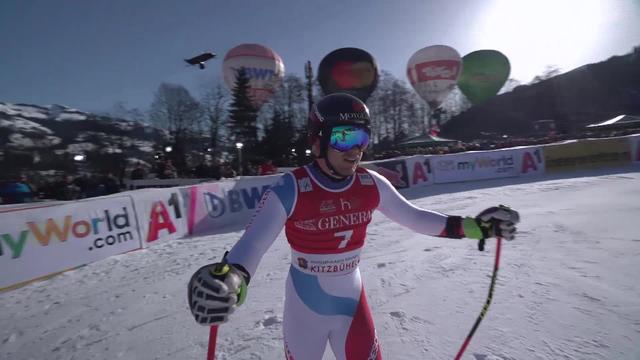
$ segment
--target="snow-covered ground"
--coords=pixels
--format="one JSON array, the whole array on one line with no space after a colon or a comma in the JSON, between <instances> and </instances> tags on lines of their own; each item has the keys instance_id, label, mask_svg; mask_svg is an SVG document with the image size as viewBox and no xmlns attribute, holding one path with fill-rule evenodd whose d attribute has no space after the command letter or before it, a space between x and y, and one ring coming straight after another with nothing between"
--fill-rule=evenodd
<instances>
[{"instance_id":1,"label":"snow-covered ground","mask_svg":"<svg viewBox=\"0 0 640 360\"><path fill-rule=\"evenodd\" d=\"M637 168L575 173L563 176L528 179L509 179L442 185L412 191L408 196L418 206L453 214L474 214L488 205L507 203L522 212L519 238L503 245L502 260L493 304L467 350L464 359L482 360L503 359L608 359L640 359L640 173ZM144 250L121 255L0 295L0 359L94 359L205 359L208 330L193 322L186 303L186 285L191 273L204 264L218 259L240 236L236 233L172 241ZM385 359L453 359L481 309L487 295L494 256L494 240L488 242L486 252L477 252L476 244L468 240L447 240L415 234L376 214L370 228L361 268ZM233 316L231 322L220 327L217 359L282 359L282 306L289 251L282 234L265 257L251 284L248 301ZM325 359L333 358L327 351Z\"/></svg>"}]
</instances>

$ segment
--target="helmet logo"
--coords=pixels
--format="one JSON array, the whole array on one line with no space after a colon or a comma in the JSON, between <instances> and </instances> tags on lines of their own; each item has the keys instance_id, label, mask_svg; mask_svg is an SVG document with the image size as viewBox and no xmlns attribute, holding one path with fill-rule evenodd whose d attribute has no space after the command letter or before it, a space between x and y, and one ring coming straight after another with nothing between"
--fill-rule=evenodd
<instances>
[{"instance_id":1,"label":"helmet logo","mask_svg":"<svg viewBox=\"0 0 640 360\"><path fill-rule=\"evenodd\" d=\"M339 120L343 121L348 120L362 119L364 120L368 119L368 117L366 113L362 112L358 112L354 113L340 113L339 116Z\"/></svg>"}]
</instances>

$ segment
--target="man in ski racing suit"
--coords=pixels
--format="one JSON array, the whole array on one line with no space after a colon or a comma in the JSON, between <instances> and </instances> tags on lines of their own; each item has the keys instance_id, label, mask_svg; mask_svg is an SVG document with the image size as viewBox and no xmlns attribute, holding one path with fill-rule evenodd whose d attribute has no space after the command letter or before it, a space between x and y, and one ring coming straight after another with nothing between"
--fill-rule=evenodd
<instances>
[{"instance_id":1,"label":"man in ski racing suit","mask_svg":"<svg viewBox=\"0 0 640 360\"><path fill-rule=\"evenodd\" d=\"M244 234L220 262L202 267L190 279L188 292L189 304L196 321L203 325L214 325L226 322L233 310L244 302L249 282L263 256L283 228L291 248L291 264L286 282L283 322L285 359L321 360L328 341L337 360L380 360L382 356L358 267L367 227L371 220L373 211L378 210L392 220L419 233L440 237L480 239L497 236L513 240L519 216L517 212L505 206L490 207L475 217L450 216L418 208L410 203L380 174L358 166L369 139L369 111L362 101L348 94L332 94L321 99L314 107L309 119L309 138L316 161L285 174L265 193Z\"/></svg>"}]
</instances>

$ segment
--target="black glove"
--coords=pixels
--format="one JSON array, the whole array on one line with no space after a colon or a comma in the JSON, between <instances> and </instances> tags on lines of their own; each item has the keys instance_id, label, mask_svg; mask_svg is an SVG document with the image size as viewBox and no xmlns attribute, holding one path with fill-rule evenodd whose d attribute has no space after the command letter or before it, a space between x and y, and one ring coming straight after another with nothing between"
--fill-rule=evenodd
<instances>
[{"instance_id":1,"label":"black glove","mask_svg":"<svg viewBox=\"0 0 640 360\"><path fill-rule=\"evenodd\" d=\"M491 207L482 211L474 218L467 217L463 219L463 229L466 237L476 239L483 239L495 237L501 237L507 240L514 240L516 229L515 225L521 220L517 211L503 205L495 207Z\"/></svg>"},{"instance_id":2,"label":"black glove","mask_svg":"<svg viewBox=\"0 0 640 360\"><path fill-rule=\"evenodd\" d=\"M227 321L230 314L234 312L235 308L239 306L244 302L247 292L247 288L250 278L249 274L242 266L234 264L229 264L225 262L206 265L202 267L195 272L191 278L188 285L188 300L191 311L196 321L202 325L208 326L221 324Z\"/></svg>"}]
</instances>

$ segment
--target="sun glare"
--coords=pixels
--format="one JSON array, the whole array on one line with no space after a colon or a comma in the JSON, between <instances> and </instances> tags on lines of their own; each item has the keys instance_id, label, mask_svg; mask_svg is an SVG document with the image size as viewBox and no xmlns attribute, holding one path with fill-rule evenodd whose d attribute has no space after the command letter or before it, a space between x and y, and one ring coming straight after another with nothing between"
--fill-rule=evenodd
<instances>
[{"instance_id":1,"label":"sun glare","mask_svg":"<svg viewBox=\"0 0 640 360\"><path fill-rule=\"evenodd\" d=\"M499 50L509 57L512 67L511 77L527 82L534 76L541 73L547 65L559 66L563 72L582 65L581 59L589 55L600 42L604 29L605 19L612 11L606 7L606 2L599 0L516 0L495 0L485 10L474 30L474 45L476 49L486 48Z\"/></svg>"}]
</instances>

